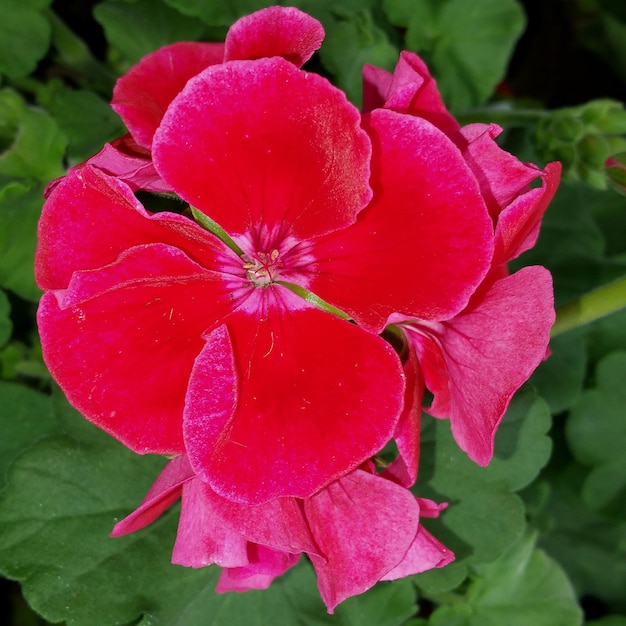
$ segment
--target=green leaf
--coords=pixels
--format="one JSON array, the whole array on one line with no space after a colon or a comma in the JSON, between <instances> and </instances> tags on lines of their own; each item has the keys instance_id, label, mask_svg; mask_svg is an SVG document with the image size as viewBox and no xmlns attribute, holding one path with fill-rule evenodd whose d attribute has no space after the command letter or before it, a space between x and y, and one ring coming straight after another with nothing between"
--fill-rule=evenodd
<instances>
[{"instance_id":1,"label":"green leaf","mask_svg":"<svg viewBox=\"0 0 626 626\"><path fill-rule=\"evenodd\" d=\"M11 336L13 326L10 317L10 303L5 293L0 289L0 347L2 347L8 340Z\"/></svg>"},{"instance_id":2,"label":"green leaf","mask_svg":"<svg viewBox=\"0 0 626 626\"><path fill-rule=\"evenodd\" d=\"M50 25L42 11L50 4L52 0L29 0L17 2L13 0L0 0L0 72L5 74L12 78L17 78L26 76L34 70L38 62L46 55L50 42Z\"/></svg>"},{"instance_id":3,"label":"green leaf","mask_svg":"<svg viewBox=\"0 0 626 626\"><path fill-rule=\"evenodd\" d=\"M543 532L541 538L541 546L564 567L576 589L579 597L590 596L597 598L614 612L626 612L626 597L623 592L626 587L626 522L611 520L591 510L581 499L579 492L580 486L588 474L587 470L574 463L569 463L564 469L550 473L545 477L550 480L551 490L550 496L546 501L546 507L539 519Z\"/></svg>"},{"instance_id":4,"label":"green leaf","mask_svg":"<svg viewBox=\"0 0 626 626\"><path fill-rule=\"evenodd\" d=\"M3 89L0 93L0 144L4 149L0 156L0 182L16 179L36 180L46 182L64 173L63 161L67 140L50 115L42 110L27 106L20 96L12 89Z\"/></svg>"},{"instance_id":5,"label":"green leaf","mask_svg":"<svg viewBox=\"0 0 626 626\"><path fill-rule=\"evenodd\" d=\"M585 622L585 626L626 626L626 616L616 615L610 615L612 616L607 616L600 619L596 620Z\"/></svg>"},{"instance_id":6,"label":"green leaf","mask_svg":"<svg viewBox=\"0 0 626 626\"><path fill-rule=\"evenodd\" d=\"M36 243L37 224L43 201L43 185L31 185L15 182L0 190L0 286L13 291L25 299L37 302L41 293L35 283L33 272L33 262Z\"/></svg>"},{"instance_id":7,"label":"green leaf","mask_svg":"<svg viewBox=\"0 0 626 626\"><path fill-rule=\"evenodd\" d=\"M22 385L0 381L0 430L2 434L0 441L0 488L4 485L7 469L16 456L39 439L59 428L53 415L50 397L37 392Z\"/></svg>"},{"instance_id":8,"label":"green leaf","mask_svg":"<svg viewBox=\"0 0 626 626\"><path fill-rule=\"evenodd\" d=\"M406 27L406 47L424 56L437 80L445 101L453 112L482 104L492 95L496 85L502 79L517 40L524 30L525 22L524 15L519 3L514 0L477 0L469 4L464 0L424 0L418 3L407 0L383 0L383 6L391 22L399 26Z\"/></svg>"},{"instance_id":9,"label":"green leaf","mask_svg":"<svg viewBox=\"0 0 626 626\"><path fill-rule=\"evenodd\" d=\"M576 459L581 463L593 469L583 484L583 500L593 509L621 516L626 520L626 459L623 454L626 449L626 421L624 417L624 408L626 404L626 352L616 352L604 358L598 365L596 372L596 387L585 391L579 402L572 411L567 422L566 434L568 443Z\"/></svg>"},{"instance_id":10,"label":"green leaf","mask_svg":"<svg viewBox=\"0 0 626 626\"><path fill-rule=\"evenodd\" d=\"M530 388L525 388L515 396L498 431L494 458L488 467L482 468L471 462L452 439L448 422L428 419L423 428L419 478L416 494L439 501L448 500L451 504L438 520L426 520L425 524L437 538L455 552L456 561L445 568L418 575L416 581L420 587L430 593L439 593L453 588L461 582L466 574L468 565L492 561L519 537L524 527L524 507L518 496L512 492L520 489L532 481L549 458L552 443L546 434L550 426L550 416L545 402L536 396Z\"/></svg>"},{"instance_id":11,"label":"green leaf","mask_svg":"<svg viewBox=\"0 0 626 626\"><path fill-rule=\"evenodd\" d=\"M582 622L582 612L577 604L574 592L566 575L557 563L540 550L534 550L536 538L534 534L528 533L493 563L475 567L475 575L467 590L465 602L438 608L428 622L434 626L498 626L504 624L508 626L579 626Z\"/></svg>"},{"instance_id":12,"label":"green leaf","mask_svg":"<svg viewBox=\"0 0 626 626\"><path fill-rule=\"evenodd\" d=\"M119 0L106 0L95 7L94 16L104 28L108 40L122 55L130 63L134 63L147 54L167 44L183 40L197 40L206 29L203 24L182 14L159 0L140 0L130 3ZM133 24L133 28L129 28L129 24Z\"/></svg>"},{"instance_id":13,"label":"green leaf","mask_svg":"<svg viewBox=\"0 0 626 626\"><path fill-rule=\"evenodd\" d=\"M120 119L107 102L91 91L83 90L69 90L64 87L56 90L49 105L50 111L62 132L66 135L68 142L68 157L76 162L83 161L100 150L105 143L124 134L126 131Z\"/></svg>"},{"instance_id":14,"label":"green leaf","mask_svg":"<svg viewBox=\"0 0 626 626\"><path fill-rule=\"evenodd\" d=\"M319 2L300 2L300 6L322 21L326 31L326 38L320 50L320 58L325 67L336 76L336 85L345 91L351 101L360 107L362 96L362 72L364 64L371 64L392 71L399 57L399 49L391 43L386 32L379 27L374 19L370 10L360 7L356 10L350 10L333 2L324 10Z\"/></svg>"},{"instance_id":15,"label":"green leaf","mask_svg":"<svg viewBox=\"0 0 626 626\"><path fill-rule=\"evenodd\" d=\"M538 368L530 379L530 383L537 388L538 392L548 403L551 413L556 414L569 409L577 400L580 395L586 374L587 358L587 350L581 334L570 332L552 339L550 343L551 355Z\"/></svg>"},{"instance_id":16,"label":"green leaf","mask_svg":"<svg viewBox=\"0 0 626 626\"><path fill-rule=\"evenodd\" d=\"M210 3L205 0L164 0L168 5L176 9L185 15L199 18L209 25L216 25L229 26L239 18L269 5L261 0L212 0ZM275 5L294 4L279 1L270 3Z\"/></svg>"}]
</instances>

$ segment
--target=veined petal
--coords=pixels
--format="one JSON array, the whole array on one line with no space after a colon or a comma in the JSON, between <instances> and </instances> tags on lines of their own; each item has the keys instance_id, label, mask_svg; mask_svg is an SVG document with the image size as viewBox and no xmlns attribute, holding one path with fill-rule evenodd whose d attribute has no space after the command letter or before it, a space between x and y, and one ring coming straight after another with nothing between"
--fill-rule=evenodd
<instances>
[{"instance_id":1,"label":"veined petal","mask_svg":"<svg viewBox=\"0 0 626 626\"><path fill-rule=\"evenodd\" d=\"M181 455L168 462L155 482L151 487L141 504L135 511L116 524L109 536L116 537L135 532L149 525L182 496L182 484L195 477L186 457Z\"/></svg>"},{"instance_id":2,"label":"veined petal","mask_svg":"<svg viewBox=\"0 0 626 626\"><path fill-rule=\"evenodd\" d=\"M161 242L179 247L205 267L216 267L229 251L218 239L184 216L172 213L149 214L135 197L127 184L87 165L79 171L73 172L58 183L44 205L38 228L38 244L35 260L35 268L38 285L44 290L66 288L75 271L99 268L114 262L123 251L138 245Z\"/></svg>"},{"instance_id":3,"label":"veined petal","mask_svg":"<svg viewBox=\"0 0 626 626\"><path fill-rule=\"evenodd\" d=\"M523 163L513 155L504 150L496 143L495 138L503 131L500 127L494 124L489 125L476 123L468 125L462 128L457 141L468 163L479 183L483 197L495 224L501 211L512 202L521 194L528 190L529 184L544 173L534 165Z\"/></svg>"},{"instance_id":4,"label":"veined petal","mask_svg":"<svg viewBox=\"0 0 626 626\"><path fill-rule=\"evenodd\" d=\"M356 224L313 242L312 254L317 258L309 289L323 299L351 315L361 326L379 333L391 314L395 312L426 320L446 319L463 309L489 267L493 252L493 227L475 179L458 149L449 138L427 121L385 110L375 110L364 120L373 142L372 175L373 201L360 215Z\"/></svg>"},{"instance_id":5,"label":"veined petal","mask_svg":"<svg viewBox=\"0 0 626 626\"><path fill-rule=\"evenodd\" d=\"M253 589L267 589L276 577L284 573L298 562L300 555L286 553L274 550L258 544L248 544L248 551L249 565L242 567L224 569L216 586L216 592L221 593L232 591L242 592Z\"/></svg>"},{"instance_id":6,"label":"veined petal","mask_svg":"<svg viewBox=\"0 0 626 626\"><path fill-rule=\"evenodd\" d=\"M191 377L185 409L185 440L191 463L198 475L227 499L253 504L284 496L307 497L328 483L353 469L384 446L393 434L404 401L404 377L399 359L388 343L333 315L312 307L281 286L273 285L265 289L257 289L258 303L251 296L245 305L228 318L227 325L239 383L238 394L214 384L222 380L220 361L214 364L215 334L207 336L207 344L196 360ZM223 393L225 399L215 411L215 397ZM229 412L228 398L234 401ZM228 350L224 339L221 350Z\"/></svg>"},{"instance_id":7,"label":"veined petal","mask_svg":"<svg viewBox=\"0 0 626 626\"><path fill-rule=\"evenodd\" d=\"M325 35L323 27L319 21L294 7L271 6L241 18L230 27L225 42L225 61L238 60L251 60L266 57L280 56L291 62L297 67L301 67L320 47Z\"/></svg>"},{"instance_id":8,"label":"veined petal","mask_svg":"<svg viewBox=\"0 0 626 626\"><path fill-rule=\"evenodd\" d=\"M214 510L212 494L209 487L196 478L183 484L182 504L177 535L172 556L172 563L197 568L215 563L224 567L240 567L248 565L248 551L247 540L237 532Z\"/></svg>"},{"instance_id":9,"label":"veined petal","mask_svg":"<svg viewBox=\"0 0 626 626\"><path fill-rule=\"evenodd\" d=\"M70 402L87 418L137 452L175 454L184 452L182 433L183 406L189 377L195 358L203 347L202 334L237 305L230 283L219 274L205 270L179 250L163 244L152 244L127 250L115 263L100 269L75 273L67 290L47 292L41 300L38 316L44 358L53 376L64 390Z\"/></svg>"},{"instance_id":10,"label":"veined petal","mask_svg":"<svg viewBox=\"0 0 626 626\"><path fill-rule=\"evenodd\" d=\"M222 63L224 54L224 44L215 43L178 42L163 47L145 56L125 74L119 78L115 86L111 106L122 119L137 143L150 149L153 136L168 106L183 88L188 80L209 66Z\"/></svg>"},{"instance_id":11,"label":"veined petal","mask_svg":"<svg viewBox=\"0 0 626 626\"><path fill-rule=\"evenodd\" d=\"M370 141L360 127L358 110L346 100L345 95L320 76L303 72L281 57L253 61L235 61L209 68L190 81L168 110L154 139L153 154L158 173L188 202L208 215L232 236L260 232L262 228L303 239L344 227L352 222L372 195L368 183L369 173Z\"/></svg>"},{"instance_id":12,"label":"veined petal","mask_svg":"<svg viewBox=\"0 0 626 626\"><path fill-rule=\"evenodd\" d=\"M555 317L550 273L543 267L533 266L524 268L512 275L497 281L462 313L449 322L444 323L430 337L409 331L409 337L414 343L420 356L427 385L434 395L433 405L427 411L438 417L449 417L455 440L473 461L483 466L488 464L493 455L495 433L514 393L529 377L545 356L549 340L549 332Z\"/></svg>"},{"instance_id":13,"label":"veined petal","mask_svg":"<svg viewBox=\"0 0 626 626\"><path fill-rule=\"evenodd\" d=\"M528 191L520 196L500 213L496 226L496 245L494 257L494 268L501 263L507 263L529 249L533 247L538 237L540 224L544 213L553 198L559 184L561 171L561 164L557 162L547 164L542 175L542 186Z\"/></svg>"},{"instance_id":14,"label":"veined petal","mask_svg":"<svg viewBox=\"0 0 626 626\"><path fill-rule=\"evenodd\" d=\"M335 482L304 502L304 509L314 537L326 558L310 555L318 577L318 586L323 600L331 614L335 606L347 598L365 592L401 562L416 537L419 521L419 506L410 491L388 480L361 470L357 470Z\"/></svg>"}]
</instances>

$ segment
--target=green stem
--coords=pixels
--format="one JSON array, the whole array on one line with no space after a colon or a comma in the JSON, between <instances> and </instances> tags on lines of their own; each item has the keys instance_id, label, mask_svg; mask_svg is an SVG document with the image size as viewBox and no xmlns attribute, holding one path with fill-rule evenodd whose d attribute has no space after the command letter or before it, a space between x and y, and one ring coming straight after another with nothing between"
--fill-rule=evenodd
<instances>
[{"instance_id":1,"label":"green stem","mask_svg":"<svg viewBox=\"0 0 626 626\"><path fill-rule=\"evenodd\" d=\"M239 256L243 256L244 252L228 234L226 231L213 220L205 214L194 207L190 206L191 212L195 221L208 231L215 235L217 237Z\"/></svg>"},{"instance_id":2,"label":"green stem","mask_svg":"<svg viewBox=\"0 0 626 626\"><path fill-rule=\"evenodd\" d=\"M457 119L461 125L478 122L489 123L495 123L505 127L533 127L541 120L549 116L550 112L539 109L508 109L495 106L491 107L483 107L465 111L457 115Z\"/></svg>"},{"instance_id":3,"label":"green stem","mask_svg":"<svg viewBox=\"0 0 626 626\"><path fill-rule=\"evenodd\" d=\"M556 321L550 336L554 337L568 331L579 327L626 308L626 275L617 280L594 290L586 294L577 300L558 308Z\"/></svg>"}]
</instances>

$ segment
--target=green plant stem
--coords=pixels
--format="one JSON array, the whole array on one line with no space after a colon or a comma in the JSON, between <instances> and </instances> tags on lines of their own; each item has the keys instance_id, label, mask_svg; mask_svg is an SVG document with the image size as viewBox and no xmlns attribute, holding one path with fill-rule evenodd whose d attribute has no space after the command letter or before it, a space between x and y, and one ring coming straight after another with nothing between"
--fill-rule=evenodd
<instances>
[{"instance_id":1,"label":"green plant stem","mask_svg":"<svg viewBox=\"0 0 626 626\"><path fill-rule=\"evenodd\" d=\"M579 327L626 308L626 275L617 280L594 290L586 294L577 300L558 308L556 321L552 329L551 336L554 337L568 331Z\"/></svg>"},{"instance_id":2,"label":"green plant stem","mask_svg":"<svg viewBox=\"0 0 626 626\"><path fill-rule=\"evenodd\" d=\"M479 122L488 123L495 123L505 127L533 127L541 120L549 116L550 112L539 109L511 109L495 106L490 107L482 107L462 112L456 116L458 121L462 125Z\"/></svg>"}]
</instances>

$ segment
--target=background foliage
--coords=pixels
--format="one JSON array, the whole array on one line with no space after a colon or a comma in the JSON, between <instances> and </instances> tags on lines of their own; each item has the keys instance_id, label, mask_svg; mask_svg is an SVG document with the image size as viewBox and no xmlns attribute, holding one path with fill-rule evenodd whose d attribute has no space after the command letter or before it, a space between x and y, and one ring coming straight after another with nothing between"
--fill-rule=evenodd
<instances>
[{"instance_id":1,"label":"background foliage","mask_svg":"<svg viewBox=\"0 0 626 626\"><path fill-rule=\"evenodd\" d=\"M365 626L526 626L626 626L626 312L622 311L554 338L552 354L515 398L498 434L495 459L487 469L471 464L452 442L447 422L425 417L418 494L451 503L446 512L427 526L458 555L451 566L377 587L340 605L333 617L327 615L316 590L312 568L304 561L264 592L215 595L217 568L187 569L169 564L177 517L175 508L147 530L118 540L107 537L114 523L137 506L164 460L136 456L80 418L54 386L42 361L34 320L39 293L31 274L37 222L45 184L125 130L107 105L115 79L146 53L178 39L221 40L234 19L268 4L257 0L104 0L100 1L0 0L0 465L0 571L2 579L0 613L12 626L63 622L71 626L153 625L200 626L271 624ZM451 109L463 121L494 121L504 126L503 145L521 158L543 164L554 157L563 161L566 180L547 214L538 246L520 261L545 265L554 273L557 304L565 304L626 273L626 200L608 186L603 166L607 156L626 149L626 115L621 101L626 93L626 12L622 0L476 0L296 0L289 2L321 19L328 35L322 50L308 66L328 76L359 104L361 66L368 62L392 70L400 49L413 49L427 60Z\"/></svg>"}]
</instances>

